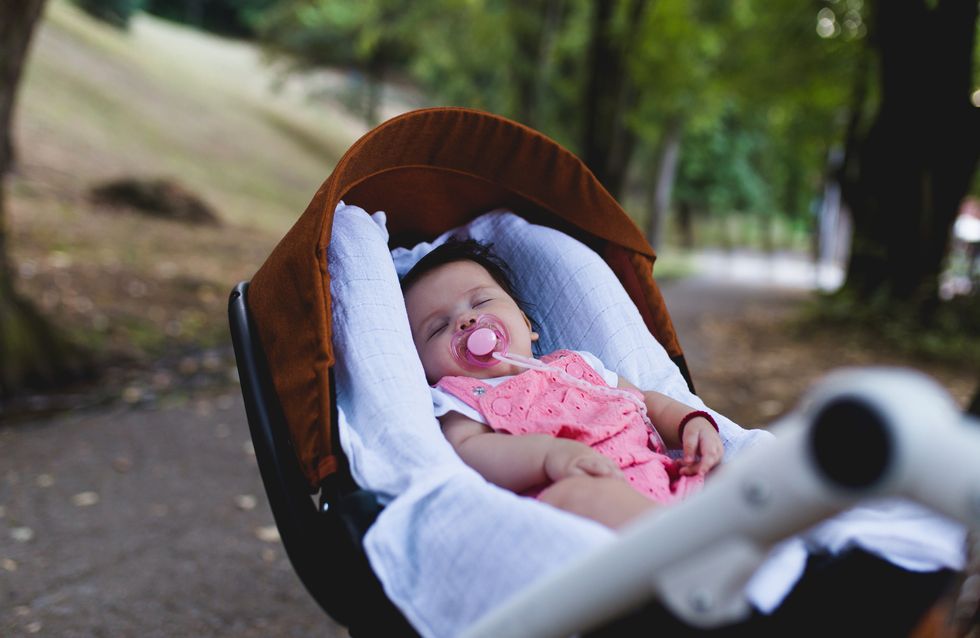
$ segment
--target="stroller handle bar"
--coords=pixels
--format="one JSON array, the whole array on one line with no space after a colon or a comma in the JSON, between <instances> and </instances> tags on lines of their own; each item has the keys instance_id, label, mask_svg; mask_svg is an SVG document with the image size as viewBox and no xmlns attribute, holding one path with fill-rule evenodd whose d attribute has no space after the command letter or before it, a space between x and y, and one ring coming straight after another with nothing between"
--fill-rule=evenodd
<instances>
[{"instance_id":1,"label":"stroller handle bar","mask_svg":"<svg viewBox=\"0 0 980 638\"><path fill-rule=\"evenodd\" d=\"M907 497L971 527L980 523L980 419L962 415L950 395L925 375L902 369L868 368L835 372L816 385L795 410L771 426L776 438L771 443L758 445L722 467L701 491L677 506L655 510L629 525L614 542L541 579L481 618L463 634L467 638L510 636L561 637L592 629L656 597L680 619L703 629L737 621L751 612L743 587L774 544L864 499L879 497Z\"/></svg>"}]
</instances>

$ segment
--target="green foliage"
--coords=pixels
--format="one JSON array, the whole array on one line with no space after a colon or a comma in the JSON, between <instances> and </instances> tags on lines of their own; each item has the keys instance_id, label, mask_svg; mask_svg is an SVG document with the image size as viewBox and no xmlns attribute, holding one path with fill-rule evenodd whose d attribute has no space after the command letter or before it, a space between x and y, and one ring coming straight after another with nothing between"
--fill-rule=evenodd
<instances>
[{"instance_id":1,"label":"green foliage","mask_svg":"<svg viewBox=\"0 0 980 638\"><path fill-rule=\"evenodd\" d=\"M122 29L126 29L132 16L142 9L144 0L75 0L77 5L92 16Z\"/></svg>"},{"instance_id":2,"label":"green foliage","mask_svg":"<svg viewBox=\"0 0 980 638\"><path fill-rule=\"evenodd\" d=\"M860 298L846 290L821 297L810 304L800 323L800 329L807 331L824 331L834 334L849 334L866 342L879 344L883 351L900 352L940 362L971 367L980 359L980 297L972 296L958 297L937 307L928 317L923 317L917 309L890 300L884 294L869 298Z\"/></svg>"},{"instance_id":3,"label":"green foliage","mask_svg":"<svg viewBox=\"0 0 980 638\"><path fill-rule=\"evenodd\" d=\"M676 189L676 197L687 202L697 210L721 214L733 211L765 210L770 204L770 190L762 178L759 164L765 153L767 140L758 131L741 125L732 113L718 119L690 129L685 139Z\"/></svg>"},{"instance_id":4,"label":"green foliage","mask_svg":"<svg viewBox=\"0 0 980 638\"><path fill-rule=\"evenodd\" d=\"M288 55L301 66L342 66L361 72L364 78L363 114L370 125L376 123L384 79L391 74L404 71L415 55L420 29L432 15L430 3L414 3L409 0L338 0L311 2L307 0L284 0L266 12L255 22L261 38L272 53Z\"/></svg>"},{"instance_id":5,"label":"green foliage","mask_svg":"<svg viewBox=\"0 0 980 638\"><path fill-rule=\"evenodd\" d=\"M145 11L164 18L220 34L242 37L253 37L255 33L254 25L261 14L274 6L279 0L145 0Z\"/></svg>"},{"instance_id":6,"label":"green foliage","mask_svg":"<svg viewBox=\"0 0 980 638\"><path fill-rule=\"evenodd\" d=\"M314 2L306 0L285 0L274 5L257 20L257 26L264 41L272 50L296 56L301 64L312 66L332 65L356 67L366 71L403 69L414 55L418 19L426 12L416 4L407 0L382 1L378 0L337 0Z\"/></svg>"},{"instance_id":7,"label":"green foliage","mask_svg":"<svg viewBox=\"0 0 980 638\"><path fill-rule=\"evenodd\" d=\"M821 188L828 151L841 139L863 34L855 27L862 19L855 0L807 3L790 0L744 0L724 4L709 0L657 0L648 4L638 26L627 22L629 2L616 1L610 36L616 43L635 30L626 69L635 88L625 120L641 142L633 175L648 183L665 129L678 121L684 130L677 194L704 211L722 215L732 211L805 218ZM270 46L315 65L341 65L369 74L406 74L438 103L480 108L511 117L538 129L577 152L583 124L583 102L594 1L581 0L287 0L271 7L261 18L261 33ZM833 7L837 35L818 35L819 11Z\"/></svg>"}]
</instances>

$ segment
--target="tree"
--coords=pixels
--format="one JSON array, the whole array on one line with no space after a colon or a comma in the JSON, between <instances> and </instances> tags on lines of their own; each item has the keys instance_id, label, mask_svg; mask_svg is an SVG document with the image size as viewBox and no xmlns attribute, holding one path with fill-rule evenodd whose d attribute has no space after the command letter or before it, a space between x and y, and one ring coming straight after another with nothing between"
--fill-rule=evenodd
<instances>
[{"instance_id":1,"label":"tree","mask_svg":"<svg viewBox=\"0 0 980 638\"><path fill-rule=\"evenodd\" d=\"M808 201L818 192L824 159L841 134L841 117L850 86L839 78L850 77L861 44L861 16L848 16L848 30L836 38L821 38L813 27L818 23L815 9L797 0L750 0L736 3L660 0L649 10L639 46L629 68L642 90L631 121L640 138L638 175L647 187L647 238L657 246L669 204L674 201L686 241L690 238L690 217L694 212L724 214L732 211L717 207L740 202L738 209L756 216L766 226L778 216L801 218L809 214ZM839 5L856 4L855 0L839 0ZM738 153L721 152L726 145Z\"/></svg>"},{"instance_id":2,"label":"tree","mask_svg":"<svg viewBox=\"0 0 980 638\"><path fill-rule=\"evenodd\" d=\"M78 373L83 366L80 353L67 344L39 314L32 305L15 291L13 270L8 251L4 186L6 177L16 163L11 132L15 100L32 34L43 9L44 0L21 0L0 3L0 401L27 387L48 385L62 381Z\"/></svg>"},{"instance_id":3,"label":"tree","mask_svg":"<svg viewBox=\"0 0 980 638\"><path fill-rule=\"evenodd\" d=\"M291 0L273 6L257 21L260 37L272 51L288 54L302 66L347 66L364 74L366 91L362 111L369 125L377 124L383 84L391 73L404 69L414 53L414 45L420 20L416 19L428 4L423 3L421 10L410 0Z\"/></svg>"},{"instance_id":4,"label":"tree","mask_svg":"<svg viewBox=\"0 0 980 638\"><path fill-rule=\"evenodd\" d=\"M630 115L630 124L639 139L639 175L646 186L647 212L646 236L651 245L657 248L662 237L662 226L671 202L686 128L691 125L703 127L715 122L720 115L724 101L724 85L717 77L718 58L722 55L722 29L729 18L726 11L716 14L704 11L704 3L670 0L656 2L646 13L638 44L630 58L629 71L634 83L641 89ZM691 210L690 202L685 202L684 210Z\"/></svg>"},{"instance_id":5,"label":"tree","mask_svg":"<svg viewBox=\"0 0 980 638\"><path fill-rule=\"evenodd\" d=\"M35 24L43 10L44 0L25 0L18 2L7 2L0 6L0 176L4 175L13 167L15 160L11 132L15 100L25 58L28 50Z\"/></svg>"},{"instance_id":6,"label":"tree","mask_svg":"<svg viewBox=\"0 0 980 638\"><path fill-rule=\"evenodd\" d=\"M127 29L132 16L142 8L143 0L75 0L79 7L94 17L121 29Z\"/></svg>"},{"instance_id":7,"label":"tree","mask_svg":"<svg viewBox=\"0 0 980 638\"><path fill-rule=\"evenodd\" d=\"M910 308L923 322L928 320L938 305L938 279L948 247L950 229L975 172L980 151L980 111L970 104L978 10L976 0L906 0L898 3L885 0L874 3L870 42L879 62L875 86L879 100L873 119L866 131L855 125L847 143L841 191L854 216L854 238L844 291L862 301L879 300L888 306Z\"/></svg>"},{"instance_id":8,"label":"tree","mask_svg":"<svg viewBox=\"0 0 980 638\"><path fill-rule=\"evenodd\" d=\"M276 4L277 0L142 0L144 11L171 20L187 24L197 28L235 37L255 38L255 24L260 14Z\"/></svg>"},{"instance_id":9,"label":"tree","mask_svg":"<svg viewBox=\"0 0 980 638\"><path fill-rule=\"evenodd\" d=\"M634 54L644 15L649 3L645 0L624 0L620 2L602 1L594 3L587 60L588 73L582 98L583 130L581 157L614 198L621 194L637 139L635 131L628 124L628 116L636 101L638 89L629 71L628 60Z\"/></svg>"}]
</instances>

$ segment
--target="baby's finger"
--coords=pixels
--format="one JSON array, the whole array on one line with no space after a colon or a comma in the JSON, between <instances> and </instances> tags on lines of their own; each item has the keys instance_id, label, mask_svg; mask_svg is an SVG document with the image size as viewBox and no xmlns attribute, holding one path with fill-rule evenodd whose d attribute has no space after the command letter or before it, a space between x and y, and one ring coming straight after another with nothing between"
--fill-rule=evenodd
<instances>
[{"instance_id":1,"label":"baby's finger","mask_svg":"<svg viewBox=\"0 0 980 638\"><path fill-rule=\"evenodd\" d=\"M584 472L593 476L609 476L614 475L618 468L607 459L601 456L591 456L581 458L577 461L576 465Z\"/></svg>"},{"instance_id":2,"label":"baby's finger","mask_svg":"<svg viewBox=\"0 0 980 638\"><path fill-rule=\"evenodd\" d=\"M710 450L702 456L702 464L707 466L706 469L710 469L719 464L723 456L723 452L719 450Z\"/></svg>"},{"instance_id":3,"label":"baby's finger","mask_svg":"<svg viewBox=\"0 0 980 638\"><path fill-rule=\"evenodd\" d=\"M682 476L693 476L699 474L700 462L696 462L685 466L680 469L679 472Z\"/></svg>"},{"instance_id":4,"label":"baby's finger","mask_svg":"<svg viewBox=\"0 0 980 638\"><path fill-rule=\"evenodd\" d=\"M696 455L698 451L699 443L699 433L695 430L689 429L685 433L683 441L682 441L684 454L683 461L686 465L695 462Z\"/></svg>"},{"instance_id":5,"label":"baby's finger","mask_svg":"<svg viewBox=\"0 0 980 638\"><path fill-rule=\"evenodd\" d=\"M706 466L704 471L708 471L720 463L724 455L724 448L719 439L714 441L710 441L702 448L702 463Z\"/></svg>"}]
</instances>

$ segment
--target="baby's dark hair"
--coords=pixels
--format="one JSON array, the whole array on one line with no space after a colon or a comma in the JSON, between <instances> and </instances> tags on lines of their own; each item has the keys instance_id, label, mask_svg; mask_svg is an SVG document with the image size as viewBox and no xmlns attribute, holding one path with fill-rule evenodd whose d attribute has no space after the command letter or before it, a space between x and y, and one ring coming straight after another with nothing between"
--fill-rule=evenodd
<instances>
[{"instance_id":1,"label":"baby's dark hair","mask_svg":"<svg viewBox=\"0 0 980 638\"><path fill-rule=\"evenodd\" d=\"M500 287L509 295L528 316L531 321L535 323L528 310L528 304L515 295L512 280L512 272L505 262L492 251L492 243L484 243L471 239L451 238L420 259L400 281L403 294L425 274L445 264L460 261L471 261L483 267Z\"/></svg>"}]
</instances>

